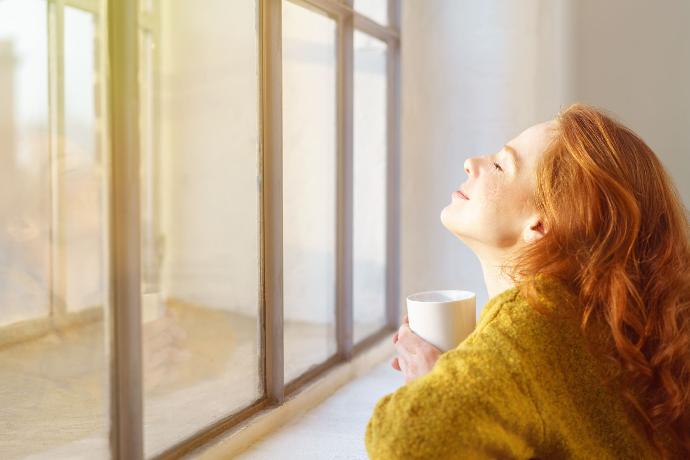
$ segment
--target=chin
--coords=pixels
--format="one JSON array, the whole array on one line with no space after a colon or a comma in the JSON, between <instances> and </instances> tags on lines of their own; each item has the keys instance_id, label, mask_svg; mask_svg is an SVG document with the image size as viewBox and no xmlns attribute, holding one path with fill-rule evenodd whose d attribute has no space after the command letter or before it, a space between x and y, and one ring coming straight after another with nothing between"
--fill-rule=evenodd
<instances>
[{"instance_id":1,"label":"chin","mask_svg":"<svg viewBox=\"0 0 690 460\"><path fill-rule=\"evenodd\" d=\"M453 231L449 227L449 221L448 223L449 215L449 209L450 205L448 205L441 210L439 217L441 222L444 227L450 231Z\"/></svg>"},{"instance_id":2,"label":"chin","mask_svg":"<svg viewBox=\"0 0 690 460\"><path fill-rule=\"evenodd\" d=\"M456 227L458 226L453 223L454 222L449 222L446 215L444 219L444 214L442 211L441 216L441 222L444 227L452 234L462 240L463 239L462 230Z\"/></svg>"},{"instance_id":3,"label":"chin","mask_svg":"<svg viewBox=\"0 0 690 460\"><path fill-rule=\"evenodd\" d=\"M462 222L463 218L457 211L457 209L454 209L452 203L443 208L440 214L440 220L444 227L454 234L458 234L461 230L460 225Z\"/></svg>"},{"instance_id":4,"label":"chin","mask_svg":"<svg viewBox=\"0 0 690 460\"><path fill-rule=\"evenodd\" d=\"M442 225L454 236L467 245L477 239L472 236L472 229L464 228L462 226L462 219L457 216L453 216L444 208L440 215ZM454 220L453 217L457 217Z\"/></svg>"}]
</instances>

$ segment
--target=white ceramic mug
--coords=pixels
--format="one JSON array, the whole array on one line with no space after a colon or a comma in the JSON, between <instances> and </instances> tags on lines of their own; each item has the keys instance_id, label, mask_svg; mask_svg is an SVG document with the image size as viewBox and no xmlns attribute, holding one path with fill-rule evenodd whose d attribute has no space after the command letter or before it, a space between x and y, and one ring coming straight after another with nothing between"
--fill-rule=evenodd
<instances>
[{"instance_id":1,"label":"white ceramic mug","mask_svg":"<svg viewBox=\"0 0 690 460\"><path fill-rule=\"evenodd\" d=\"M457 347L474 329L476 325L476 296L474 292L462 290L435 290L415 293L407 296L407 310L410 329L422 338L444 352Z\"/></svg>"}]
</instances>

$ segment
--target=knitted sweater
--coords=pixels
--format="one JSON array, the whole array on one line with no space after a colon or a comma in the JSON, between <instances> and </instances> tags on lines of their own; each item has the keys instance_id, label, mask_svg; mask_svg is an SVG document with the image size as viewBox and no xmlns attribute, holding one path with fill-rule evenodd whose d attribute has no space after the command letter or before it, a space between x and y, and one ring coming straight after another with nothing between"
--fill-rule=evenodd
<instances>
[{"instance_id":1,"label":"knitted sweater","mask_svg":"<svg viewBox=\"0 0 690 460\"><path fill-rule=\"evenodd\" d=\"M628 413L622 396L600 384L606 366L588 352L575 315L556 319L544 316L533 310L515 286L491 298L486 305L475 330L456 348L442 354L430 372L380 399L367 425L365 439L367 451L371 459L484 459L492 458L635 459L658 458L640 428ZM562 283L554 279L541 277L539 287L541 304L553 311L576 297Z\"/></svg>"}]
</instances>

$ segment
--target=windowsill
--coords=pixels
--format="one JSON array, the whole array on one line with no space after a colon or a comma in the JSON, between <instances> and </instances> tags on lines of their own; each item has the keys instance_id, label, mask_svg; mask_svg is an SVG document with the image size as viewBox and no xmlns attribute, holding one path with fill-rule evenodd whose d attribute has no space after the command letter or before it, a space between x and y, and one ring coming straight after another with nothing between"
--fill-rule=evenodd
<instances>
[{"instance_id":1,"label":"windowsill","mask_svg":"<svg viewBox=\"0 0 690 460\"><path fill-rule=\"evenodd\" d=\"M108 456L109 383L108 350L101 310L94 308L85 315L74 315L74 321L56 321L52 319L23 323L3 329L5 342L0 344L0 378L6 390L0 393L0 406L4 407L9 423L0 430L0 445L5 456L16 457L31 455L72 458L87 451L97 456ZM186 359L174 362L165 355L158 365L147 366L144 373L144 423L147 457L162 451L175 443L195 435L197 431L256 399L259 391L257 319L230 312L210 309L172 299L166 301L165 308L175 314L174 326L186 335L176 343L173 351L186 354ZM325 347L333 333L331 325L316 326L303 322L285 321L285 342L292 344L291 354L285 358L287 371L295 374L316 362L325 360L334 351ZM323 385L317 385L318 396L313 396L311 405L298 406L303 411L324 399L347 381L361 374L394 349L389 337L385 347L376 353L377 344L357 355L349 367L335 366ZM150 329L149 343L159 342L160 333ZM169 413L186 414L182 420L170 420ZM41 442L34 442L36 433L43 433ZM284 415L284 408L268 409ZM150 321L143 325L145 330L155 323ZM282 415L279 423L284 423L288 416ZM315 381L321 382L324 376L317 376ZM294 396L304 393L300 388Z\"/></svg>"},{"instance_id":2,"label":"windowsill","mask_svg":"<svg viewBox=\"0 0 690 460\"><path fill-rule=\"evenodd\" d=\"M394 355L394 348L390 337L386 336L374 345L348 362L341 363L288 399L280 406L267 409L255 415L213 443L194 452L191 458L214 459L231 458L241 453L243 458L289 458L288 453L293 453L294 458L323 458L324 452L337 452L344 458L367 458L364 449L364 429L377 400L402 384L402 376L391 368L387 361Z\"/></svg>"}]
</instances>

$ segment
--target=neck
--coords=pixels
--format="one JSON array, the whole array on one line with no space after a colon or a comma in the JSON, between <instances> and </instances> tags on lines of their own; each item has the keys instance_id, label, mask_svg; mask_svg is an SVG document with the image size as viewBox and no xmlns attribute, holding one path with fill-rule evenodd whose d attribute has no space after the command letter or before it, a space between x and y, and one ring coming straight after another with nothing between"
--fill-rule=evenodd
<instances>
[{"instance_id":1,"label":"neck","mask_svg":"<svg viewBox=\"0 0 690 460\"><path fill-rule=\"evenodd\" d=\"M501 269L505 264L507 260L507 254L503 253L489 253L478 255L482 268L489 299L503 292L508 289L513 288L514 284L511 279L503 274Z\"/></svg>"}]
</instances>

